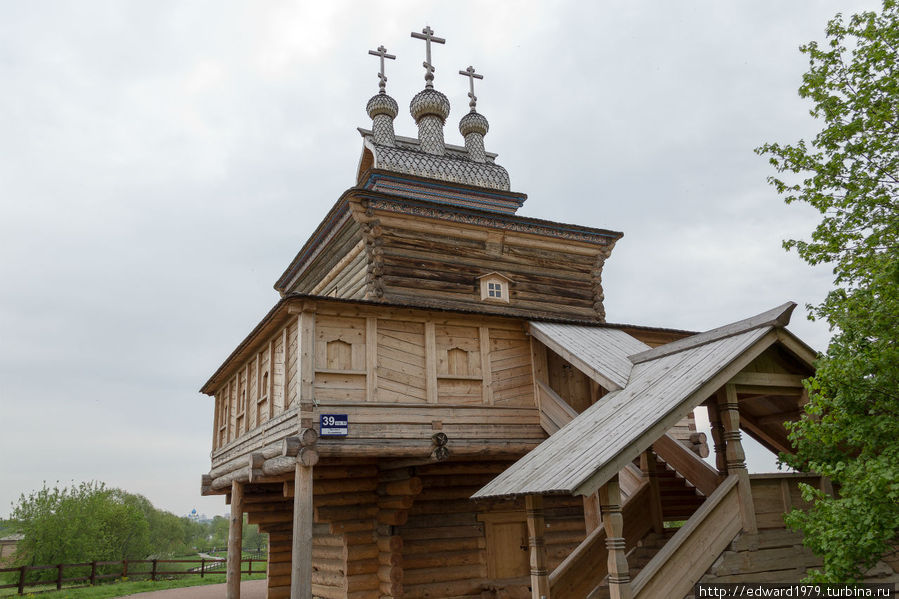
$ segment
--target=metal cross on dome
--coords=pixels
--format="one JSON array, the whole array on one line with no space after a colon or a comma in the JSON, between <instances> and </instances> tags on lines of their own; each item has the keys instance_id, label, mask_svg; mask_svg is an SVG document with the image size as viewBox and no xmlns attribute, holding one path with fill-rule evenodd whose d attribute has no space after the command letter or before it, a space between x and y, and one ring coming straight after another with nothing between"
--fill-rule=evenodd
<instances>
[{"instance_id":1,"label":"metal cross on dome","mask_svg":"<svg viewBox=\"0 0 899 599\"><path fill-rule=\"evenodd\" d=\"M369 50L368 54L380 57L380 62L379 83L380 93L386 93L386 84L387 78L385 74L385 58L393 60L397 57L387 53L386 48L381 44L377 49L377 51L373 50Z\"/></svg>"},{"instance_id":2,"label":"metal cross on dome","mask_svg":"<svg viewBox=\"0 0 899 599\"><path fill-rule=\"evenodd\" d=\"M426 88L433 88L432 82L434 78L434 73L435 69L431 62L431 43L445 44L445 39L434 36L433 30L427 25L422 31L422 33L412 32L411 37L425 40L426 44L426 59L423 65L426 69L425 79L426 83Z\"/></svg>"},{"instance_id":3,"label":"metal cross on dome","mask_svg":"<svg viewBox=\"0 0 899 599\"><path fill-rule=\"evenodd\" d=\"M473 66L469 66L465 71L460 70L459 75L467 76L470 80L470 91L468 95L470 99L469 105L473 113L476 109L477 98L474 92L474 79L482 79L485 77L481 74L476 74L475 70Z\"/></svg>"}]
</instances>

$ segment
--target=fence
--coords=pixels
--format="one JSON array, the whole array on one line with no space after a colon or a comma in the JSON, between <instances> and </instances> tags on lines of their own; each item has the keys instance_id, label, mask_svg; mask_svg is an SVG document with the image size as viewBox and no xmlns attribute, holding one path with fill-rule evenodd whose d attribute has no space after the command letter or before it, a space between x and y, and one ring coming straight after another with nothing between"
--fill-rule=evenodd
<instances>
[{"instance_id":1,"label":"fence","mask_svg":"<svg viewBox=\"0 0 899 599\"><path fill-rule=\"evenodd\" d=\"M19 595L24 595L26 587L41 586L54 586L60 591L65 583L67 588L75 588L94 585L99 581L115 578L132 578L147 577L154 581L160 577L190 575L221 574L226 572L223 559L167 559L106 561L95 561L82 563L32 566L23 566L11 568L0 568L0 574L14 572L18 573L18 581L11 584L0 584L0 589L16 588ZM27 582L26 577L29 572L43 571L56 569L56 581ZM266 563L266 559L242 559L241 564L247 564L247 570L241 569L240 573L249 575L265 573L266 569L264 565L260 568L253 570L253 563ZM66 577L64 571L68 569L78 569L86 571L90 567L90 575ZM179 570L165 570L167 564L200 564L195 568L186 568ZM110 572L108 566L121 566L120 570Z\"/></svg>"}]
</instances>

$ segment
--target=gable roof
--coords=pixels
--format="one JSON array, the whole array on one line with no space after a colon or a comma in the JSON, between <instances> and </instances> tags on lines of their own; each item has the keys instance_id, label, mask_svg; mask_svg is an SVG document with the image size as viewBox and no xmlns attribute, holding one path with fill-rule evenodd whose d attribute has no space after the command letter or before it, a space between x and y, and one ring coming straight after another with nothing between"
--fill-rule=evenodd
<instances>
[{"instance_id":1,"label":"gable roof","mask_svg":"<svg viewBox=\"0 0 899 599\"><path fill-rule=\"evenodd\" d=\"M623 387L608 394L476 493L473 498L535 494L559 494L590 495L647 448L667 430L734 376L763 351L782 338L777 329L785 325L795 304L789 303L755 317L632 355L630 360L632 367ZM608 372L622 365L620 354L603 359L602 336L589 337L580 335L584 345L577 351L583 362L598 359L597 369ZM587 327L552 325L557 331L569 326L569 336ZM532 323L533 330L545 329L545 325Z\"/></svg>"},{"instance_id":2,"label":"gable roof","mask_svg":"<svg viewBox=\"0 0 899 599\"><path fill-rule=\"evenodd\" d=\"M649 350L649 346L623 331L615 329L539 322L532 322L528 323L531 335L558 354L605 388L611 391L623 388L627 384L633 365L628 355Z\"/></svg>"}]
</instances>

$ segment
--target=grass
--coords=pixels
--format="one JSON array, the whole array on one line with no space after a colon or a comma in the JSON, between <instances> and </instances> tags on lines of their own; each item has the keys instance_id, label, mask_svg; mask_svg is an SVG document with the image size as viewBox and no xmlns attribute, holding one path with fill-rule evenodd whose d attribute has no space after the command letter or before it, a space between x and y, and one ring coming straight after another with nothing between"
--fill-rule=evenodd
<instances>
[{"instance_id":1,"label":"grass","mask_svg":"<svg viewBox=\"0 0 899 599\"><path fill-rule=\"evenodd\" d=\"M117 581L84 588L56 590L41 590L45 589L55 589L55 585L49 585L45 587L30 587L23 597L32 597L42 599L105 599L125 596L143 592L224 583L225 579L224 573L201 578L197 575L186 578L156 581ZM244 575L241 580L256 580L265 578L265 574L254 574L250 576ZM0 589L0 596L15 596L15 589Z\"/></svg>"}]
</instances>

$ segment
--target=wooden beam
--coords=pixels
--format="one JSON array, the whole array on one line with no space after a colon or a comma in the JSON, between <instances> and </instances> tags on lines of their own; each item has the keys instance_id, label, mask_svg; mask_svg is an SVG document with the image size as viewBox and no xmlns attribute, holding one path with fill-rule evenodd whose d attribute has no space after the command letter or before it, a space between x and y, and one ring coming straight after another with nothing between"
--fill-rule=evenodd
<instances>
[{"instance_id":1,"label":"wooden beam","mask_svg":"<svg viewBox=\"0 0 899 599\"><path fill-rule=\"evenodd\" d=\"M640 466L644 479L648 481L650 493L650 517L652 524L653 532L660 534L664 532L664 522L663 518L660 487L658 480L657 462L655 454L652 448L644 451L640 457Z\"/></svg>"},{"instance_id":2,"label":"wooden beam","mask_svg":"<svg viewBox=\"0 0 899 599\"><path fill-rule=\"evenodd\" d=\"M667 433L653 443L653 450L678 473L700 491L704 496L710 496L720 482L718 473L694 452L688 449L680 442Z\"/></svg>"},{"instance_id":3,"label":"wooden beam","mask_svg":"<svg viewBox=\"0 0 899 599\"><path fill-rule=\"evenodd\" d=\"M740 425L747 430L748 433L759 441L763 445L767 446L768 449L776 452L793 453L794 450L785 439L783 440L778 439L763 429L761 423L750 416L745 414L740 414Z\"/></svg>"},{"instance_id":4,"label":"wooden beam","mask_svg":"<svg viewBox=\"0 0 899 599\"><path fill-rule=\"evenodd\" d=\"M241 559L243 511L243 483L234 481L231 486L231 504L229 522L228 548L226 568L226 599L240 599Z\"/></svg>"},{"instance_id":5,"label":"wooden beam","mask_svg":"<svg viewBox=\"0 0 899 599\"><path fill-rule=\"evenodd\" d=\"M312 552L313 530L313 468L297 463L295 470L293 518L292 551L291 584L290 599L312 599Z\"/></svg>"},{"instance_id":6,"label":"wooden beam","mask_svg":"<svg viewBox=\"0 0 899 599\"><path fill-rule=\"evenodd\" d=\"M818 358L818 354L813 349L806 345L788 331L784 329L777 329L778 341L791 353L810 368L814 369L814 365Z\"/></svg>"},{"instance_id":7,"label":"wooden beam","mask_svg":"<svg viewBox=\"0 0 899 599\"><path fill-rule=\"evenodd\" d=\"M754 372L741 372L733 378L730 382L737 385L743 385L763 387L772 387L803 388L802 380L808 377L807 376L791 374Z\"/></svg>"},{"instance_id":8,"label":"wooden beam","mask_svg":"<svg viewBox=\"0 0 899 599\"><path fill-rule=\"evenodd\" d=\"M527 495L525 499L527 517L528 539L530 554L530 567L532 599L550 599L550 592L546 559L546 550L544 534L545 526L542 495Z\"/></svg>"}]
</instances>

